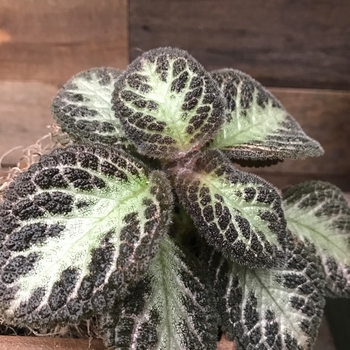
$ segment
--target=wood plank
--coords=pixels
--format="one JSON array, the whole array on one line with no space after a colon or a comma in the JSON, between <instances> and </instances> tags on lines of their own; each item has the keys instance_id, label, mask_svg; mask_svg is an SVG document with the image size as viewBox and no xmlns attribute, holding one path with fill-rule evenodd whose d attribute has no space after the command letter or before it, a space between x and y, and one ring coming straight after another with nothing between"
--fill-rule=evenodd
<instances>
[{"instance_id":1,"label":"wood plank","mask_svg":"<svg viewBox=\"0 0 350 350\"><path fill-rule=\"evenodd\" d=\"M209 70L225 67L231 67L240 69L250 74L267 86L315 88L350 89L350 32L349 27L350 1L338 0L309 1L267 0L262 3L251 0L189 0L175 1L153 0L152 5L146 0L130 0L130 9L129 44L130 56L133 60L142 51L161 46L173 46L186 49Z\"/></svg>"},{"instance_id":2,"label":"wood plank","mask_svg":"<svg viewBox=\"0 0 350 350\"><path fill-rule=\"evenodd\" d=\"M9 350L7 349L16 350L81 350L85 349L94 350L104 350L106 349L100 340L94 339L80 339L64 338L38 337L16 336L0 336L0 350ZM314 348L314 350L335 350L333 339L329 329L328 323L324 316ZM234 343L229 341L223 336L221 340L218 343L217 350L235 350Z\"/></svg>"},{"instance_id":3,"label":"wood plank","mask_svg":"<svg viewBox=\"0 0 350 350\"><path fill-rule=\"evenodd\" d=\"M50 131L47 128L53 121L49 110L51 102L57 91L56 87L52 85L35 82L12 82L0 81L0 156L10 149L19 146L28 147ZM19 160L22 154L21 149L10 153L7 157L4 158L2 164L15 165Z\"/></svg>"},{"instance_id":4,"label":"wood plank","mask_svg":"<svg viewBox=\"0 0 350 350\"><path fill-rule=\"evenodd\" d=\"M41 336L41 337L12 336L0 336L0 350L72 350L105 350L107 349L103 344L101 340L93 339L84 339L62 338L53 338ZM234 350L235 348L232 342L227 341L224 337L218 344L217 350Z\"/></svg>"},{"instance_id":5,"label":"wood plank","mask_svg":"<svg viewBox=\"0 0 350 350\"><path fill-rule=\"evenodd\" d=\"M26 81L30 80L58 85L62 84L72 75L82 70L97 66L109 66L123 68L127 65L128 58L127 45L127 0L92 0L88 1L78 0L46 0L24 1L0 0L0 76L2 80Z\"/></svg>"},{"instance_id":6,"label":"wood plank","mask_svg":"<svg viewBox=\"0 0 350 350\"><path fill-rule=\"evenodd\" d=\"M106 350L103 344L100 340L92 339L83 339L61 338L39 337L10 336L9 336L0 336L0 350L67 350Z\"/></svg>"},{"instance_id":7,"label":"wood plank","mask_svg":"<svg viewBox=\"0 0 350 350\"><path fill-rule=\"evenodd\" d=\"M330 174L326 174L314 173L310 174L304 173L291 173L275 172L250 168L241 168L241 170L254 173L263 178L272 184L279 189L282 189L287 187L293 185L306 181L316 180L329 182L339 187L343 191L350 191L349 174L336 175Z\"/></svg>"}]
</instances>

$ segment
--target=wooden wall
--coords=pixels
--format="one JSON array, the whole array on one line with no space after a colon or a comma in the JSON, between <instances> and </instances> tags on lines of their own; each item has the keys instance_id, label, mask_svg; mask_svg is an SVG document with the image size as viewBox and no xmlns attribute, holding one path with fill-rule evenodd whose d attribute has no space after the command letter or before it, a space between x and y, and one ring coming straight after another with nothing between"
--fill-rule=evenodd
<instances>
[{"instance_id":1,"label":"wooden wall","mask_svg":"<svg viewBox=\"0 0 350 350\"><path fill-rule=\"evenodd\" d=\"M50 102L58 87L76 72L95 66L111 66L123 68L127 65L128 58L133 59L143 51L160 46L175 46L189 50L208 70L223 67L235 67L248 73L270 88L309 134L321 142L327 152L324 157L302 161L287 161L277 166L258 171L274 184L281 186L311 178L316 178L330 181L350 192L350 73L350 1L338 0L266 0L262 2L250 0L128 0L30 0L24 1L0 0L0 154L12 147L19 145L28 145L46 133L46 125L51 123L49 108ZM16 158L15 154L4 159L6 163L13 164Z\"/></svg>"},{"instance_id":2,"label":"wooden wall","mask_svg":"<svg viewBox=\"0 0 350 350\"><path fill-rule=\"evenodd\" d=\"M128 62L127 0L24 0L17 1L9 0L0 0L0 155L10 148L20 145L27 146L33 143L47 132L47 125L53 123L49 110L51 101L60 86L76 73L82 70L97 66L111 66L121 68L125 68ZM4 159L4 163L11 164L16 163L18 154L14 152Z\"/></svg>"}]
</instances>

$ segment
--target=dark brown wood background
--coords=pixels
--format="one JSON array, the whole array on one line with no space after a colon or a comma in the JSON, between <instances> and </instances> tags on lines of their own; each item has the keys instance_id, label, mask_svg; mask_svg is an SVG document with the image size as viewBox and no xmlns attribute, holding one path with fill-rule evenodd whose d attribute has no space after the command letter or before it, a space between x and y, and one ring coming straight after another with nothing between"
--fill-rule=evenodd
<instances>
[{"instance_id":1,"label":"dark brown wood background","mask_svg":"<svg viewBox=\"0 0 350 350\"><path fill-rule=\"evenodd\" d=\"M275 184L281 186L312 178L331 181L345 190L350 190L350 1L340 0L266 0L262 2L254 0L151 0L89 0L32 0L24 1L0 0L0 154L17 145L27 146L47 132L46 126L51 123L49 105L58 87L76 72L95 66L111 66L124 68L128 61L148 49L160 46L175 46L188 50L209 70L222 67L233 67L245 71L270 88L310 135L320 141L327 153L323 157L301 161L287 161L277 166L257 171ZM4 163L14 164L19 154L14 153L4 159Z\"/></svg>"},{"instance_id":2,"label":"dark brown wood background","mask_svg":"<svg viewBox=\"0 0 350 350\"><path fill-rule=\"evenodd\" d=\"M0 156L7 150L19 145L28 146L48 132L47 126L53 122L49 110L52 99L60 86L72 76L80 71L97 66L109 66L121 68L125 68L128 62L128 23L127 0L28 0L24 1L0 0ZM16 164L20 152L15 152L4 159L4 164Z\"/></svg>"}]
</instances>

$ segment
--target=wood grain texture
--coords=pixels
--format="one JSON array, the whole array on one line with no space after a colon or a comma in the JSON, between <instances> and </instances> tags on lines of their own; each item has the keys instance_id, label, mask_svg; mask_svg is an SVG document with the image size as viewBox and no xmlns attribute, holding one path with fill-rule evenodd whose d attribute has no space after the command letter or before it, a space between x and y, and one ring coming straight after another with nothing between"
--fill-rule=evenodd
<instances>
[{"instance_id":1,"label":"wood grain texture","mask_svg":"<svg viewBox=\"0 0 350 350\"><path fill-rule=\"evenodd\" d=\"M24 1L0 0L0 74L1 80L34 81L60 85L77 72L96 66L109 66L123 68L127 65L128 58L127 45L127 0L85 0L32 0Z\"/></svg>"},{"instance_id":2,"label":"wood grain texture","mask_svg":"<svg viewBox=\"0 0 350 350\"><path fill-rule=\"evenodd\" d=\"M51 102L57 91L56 87L52 85L35 82L12 82L0 81L0 156L9 150L17 146L27 147L34 143L40 138L49 132L47 128L53 121L49 110ZM21 151L11 153L3 159L3 164L13 165L17 164L21 155Z\"/></svg>"},{"instance_id":3,"label":"wood grain texture","mask_svg":"<svg viewBox=\"0 0 350 350\"><path fill-rule=\"evenodd\" d=\"M6 336L0 336L0 350L106 350L107 348L103 345L102 341L95 339L91 340L85 339L59 338L37 337ZM218 344L217 350L234 350L235 348L232 342L227 341L226 339L222 339Z\"/></svg>"},{"instance_id":4,"label":"wood grain texture","mask_svg":"<svg viewBox=\"0 0 350 350\"><path fill-rule=\"evenodd\" d=\"M60 338L38 337L5 336L0 336L0 350L106 350L106 349L100 340L92 339L94 340L84 339Z\"/></svg>"},{"instance_id":5,"label":"wood grain texture","mask_svg":"<svg viewBox=\"0 0 350 350\"><path fill-rule=\"evenodd\" d=\"M91 340L85 339L59 338L37 337L6 336L0 336L0 350L106 350L101 341L96 339ZM314 350L335 350L334 343L327 321L324 316L319 330L319 334L315 343ZM223 336L218 345L216 350L235 350L234 343L229 341Z\"/></svg>"},{"instance_id":6,"label":"wood grain texture","mask_svg":"<svg viewBox=\"0 0 350 350\"><path fill-rule=\"evenodd\" d=\"M267 86L350 89L350 1L338 0L309 1L271 0L260 2L253 0L187 0L173 1L155 0L151 3L143 0L130 0L130 10L129 43L130 56L133 60L142 51L161 46L173 46L186 49L209 70L225 67L230 67L240 69L250 74Z\"/></svg>"}]
</instances>

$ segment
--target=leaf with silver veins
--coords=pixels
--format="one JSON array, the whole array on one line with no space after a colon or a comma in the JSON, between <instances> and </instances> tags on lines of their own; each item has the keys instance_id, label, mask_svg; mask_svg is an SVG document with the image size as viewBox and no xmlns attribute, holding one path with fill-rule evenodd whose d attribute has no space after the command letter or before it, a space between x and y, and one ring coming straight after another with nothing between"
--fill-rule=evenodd
<instances>
[{"instance_id":1,"label":"leaf with silver veins","mask_svg":"<svg viewBox=\"0 0 350 350\"><path fill-rule=\"evenodd\" d=\"M159 242L167 231L172 210L172 196L169 182L163 173L156 171L151 172L144 164L122 151L96 146L72 146L65 149L56 149L50 155L42 156L39 162L18 176L3 194L4 200L0 207L0 311L2 320L11 323L32 325L53 324L57 322L75 322L92 314L111 307L116 299L125 297L127 286L133 283L146 271L149 261L156 253Z\"/></svg>"},{"instance_id":2,"label":"leaf with silver veins","mask_svg":"<svg viewBox=\"0 0 350 350\"><path fill-rule=\"evenodd\" d=\"M105 343L110 349L129 350L143 349L148 350L194 350L203 350L216 349L217 337L217 322L214 299L210 289L206 283L200 266L197 260L187 252L180 247L167 235L160 244L158 253L151 261L147 272L139 282L129 290L129 294L117 309L104 315L100 322L101 332Z\"/></svg>"},{"instance_id":3,"label":"leaf with silver veins","mask_svg":"<svg viewBox=\"0 0 350 350\"><path fill-rule=\"evenodd\" d=\"M301 239L309 241L315 245L317 252L321 258L326 274L326 288L328 296L335 297L350 297L350 208L340 189L333 185L325 182L317 181L308 181L288 188L283 191L283 201L289 229L298 234Z\"/></svg>"},{"instance_id":4,"label":"leaf with silver veins","mask_svg":"<svg viewBox=\"0 0 350 350\"><path fill-rule=\"evenodd\" d=\"M224 100L215 82L199 63L185 51L169 47L151 50L145 53L130 64L117 82L112 101L116 116L120 119L126 135L135 143L139 152L155 158L170 159L177 159L182 157L192 150L197 150L206 143L221 126L223 122Z\"/></svg>"},{"instance_id":5,"label":"leaf with silver veins","mask_svg":"<svg viewBox=\"0 0 350 350\"><path fill-rule=\"evenodd\" d=\"M310 350L314 344L321 321L325 302L324 294L325 282L320 260L317 256L313 245L303 243L296 236L290 237L286 253L286 263L284 267L268 269L251 269L237 264L224 258L220 253L212 251L210 258L206 258L214 279L218 309L221 319L221 328L229 339L234 339L237 349L262 350Z\"/></svg>"},{"instance_id":6,"label":"leaf with silver veins","mask_svg":"<svg viewBox=\"0 0 350 350\"><path fill-rule=\"evenodd\" d=\"M125 145L129 144L123 131L119 121L115 116L113 111L111 102L114 85L122 71L118 69L100 67L81 72L70 79L59 91L52 103L51 109L54 119L61 127L63 132L66 132L78 140L96 143Z\"/></svg>"},{"instance_id":7,"label":"leaf with silver veins","mask_svg":"<svg viewBox=\"0 0 350 350\"><path fill-rule=\"evenodd\" d=\"M284 255L283 249L285 244L286 224L279 194L271 185L257 176L240 171L233 167L230 162L219 150L208 150L202 153L188 163L186 168L180 169L175 182L175 188L180 200L192 218L200 234L206 239L209 244L219 250L227 257L241 264L251 267L270 267L276 265Z\"/></svg>"},{"instance_id":8,"label":"leaf with silver veins","mask_svg":"<svg viewBox=\"0 0 350 350\"><path fill-rule=\"evenodd\" d=\"M324 151L318 142L306 135L300 126L294 119L283 107L279 101L259 83L247 74L233 69L223 69L211 72L211 74L218 84L226 99L226 117L224 125L214 137L211 147L222 150L232 159L250 161L255 166L256 161L259 167L263 161L269 166L277 161L282 161L286 158L296 159L322 155Z\"/></svg>"}]
</instances>

